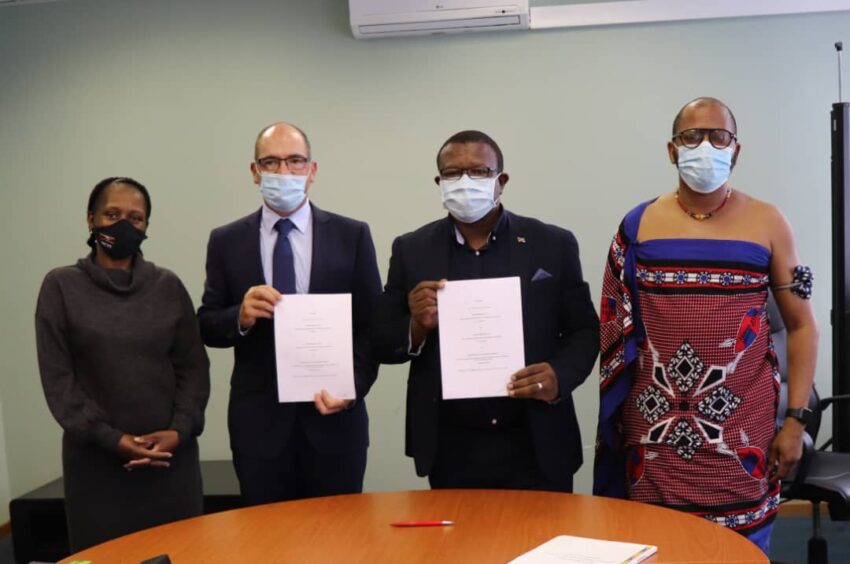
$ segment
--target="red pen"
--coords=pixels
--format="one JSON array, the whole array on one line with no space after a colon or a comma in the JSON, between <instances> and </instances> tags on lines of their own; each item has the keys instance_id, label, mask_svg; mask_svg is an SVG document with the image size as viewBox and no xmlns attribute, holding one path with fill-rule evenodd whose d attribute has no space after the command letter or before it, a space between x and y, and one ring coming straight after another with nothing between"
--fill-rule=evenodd
<instances>
[{"instance_id":1,"label":"red pen","mask_svg":"<svg viewBox=\"0 0 850 564\"><path fill-rule=\"evenodd\" d=\"M418 520L416 521L399 521L390 523L391 526L396 527L420 527L443 526L449 526L454 524L454 521L446 520Z\"/></svg>"}]
</instances>

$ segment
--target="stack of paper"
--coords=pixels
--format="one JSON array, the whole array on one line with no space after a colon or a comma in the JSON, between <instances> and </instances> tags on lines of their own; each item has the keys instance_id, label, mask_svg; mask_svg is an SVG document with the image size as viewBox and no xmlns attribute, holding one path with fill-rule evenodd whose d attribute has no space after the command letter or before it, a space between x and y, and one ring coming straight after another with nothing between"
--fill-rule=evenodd
<instances>
[{"instance_id":1,"label":"stack of paper","mask_svg":"<svg viewBox=\"0 0 850 564\"><path fill-rule=\"evenodd\" d=\"M562 535L554 538L513 560L509 564L564 564L569 563L592 564L634 564L644 560L657 552L657 547L653 546L621 542Z\"/></svg>"}]
</instances>

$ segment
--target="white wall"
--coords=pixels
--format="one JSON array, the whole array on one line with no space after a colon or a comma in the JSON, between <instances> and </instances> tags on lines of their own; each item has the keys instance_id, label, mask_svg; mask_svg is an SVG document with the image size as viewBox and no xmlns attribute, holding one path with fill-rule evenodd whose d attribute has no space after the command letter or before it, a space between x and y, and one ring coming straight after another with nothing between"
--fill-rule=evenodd
<instances>
[{"instance_id":1,"label":"white wall","mask_svg":"<svg viewBox=\"0 0 850 564\"><path fill-rule=\"evenodd\" d=\"M664 152L672 118L683 103L701 94L724 98L737 114L743 151L732 181L736 187L781 206L796 229L800 254L818 276L814 303L823 333L817 382L829 391L829 109L836 96L833 41L848 41L849 13L645 25L594 29L357 42L349 34L345 1L226 0L71 1L0 9L0 256L5 271L0 279L0 309L5 315L0 343L0 384L11 493L18 495L59 475L60 431L45 407L38 377L32 325L35 298L45 272L85 254L85 199L96 181L108 175L132 175L148 185L154 200L146 257L179 273L197 302L202 292L205 244L209 230L257 208L260 201L247 173L254 136L263 125L279 119L292 120L310 133L320 172L312 194L317 205L370 222L384 276L392 238L443 214L432 179L435 152L445 138L462 128L482 128L502 144L511 178L503 201L510 209L573 229L581 244L585 273L597 302L606 248L623 214L636 203L674 188L676 175ZM372 439L366 487L371 490L423 487L402 451L406 367L384 367L369 399ZM225 415L231 352L212 351L214 387L201 448L204 459L229 457ZM588 492L597 405L596 374L576 393L587 457L576 486Z\"/></svg>"}]
</instances>

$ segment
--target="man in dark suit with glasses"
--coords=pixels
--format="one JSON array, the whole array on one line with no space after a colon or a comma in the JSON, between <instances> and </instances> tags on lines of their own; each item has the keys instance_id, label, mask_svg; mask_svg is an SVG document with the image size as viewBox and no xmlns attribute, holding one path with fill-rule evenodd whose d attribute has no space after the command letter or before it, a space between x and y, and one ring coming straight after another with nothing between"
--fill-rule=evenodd
<instances>
[{"instance_id":1,"label":"man in dark suit with glasses","mask_svg":"<svg viewBox=\"0 0 850 564\"><path fill-rule=\"evenodd\" d=\"M252 504L362 491L368 441L368 417L363 399L377 376L377 364L369 358L368 327L374 300L380 292L380 278L370 231L367 224L319 209L307 197L318 170L306 134L291 124L277 123L264 128L257 137L251 173L264 201L261 209L211 232L208 248L204 294L198 314L204 343L211 347L234 348L235 360L231 381L228 421L234 464L245 503ZM286 293L351 294L356 400L337 399L322 390L312 403L278 403L273 316L275 305Z\"/></svg>"},{"instance_id":2,"label":"man in dark suit with glasses","mask_svg":"<svg viewBox=\"0 0 850 564\"><path fill-rule=\"evenodd\" d=\"M387 283L377 311L373 336L376 358L385 363L411 362L407 396L406 453L414 458L418 476L428 476L432 488L504 488L572 491L573 475L582 463L582 447L571 392L586 379L594 364L598 349L599 321L582 275L576 239L569 231L506 211L500 201L508 179L501 150L493 139L480 131L463 131L446 140L437 154L437 182L449 215L394 240ZM442 394L437 293L449 280L520 277L526 367L511 375L505 397L444 400Z\"/></svg>"}]
</instances>

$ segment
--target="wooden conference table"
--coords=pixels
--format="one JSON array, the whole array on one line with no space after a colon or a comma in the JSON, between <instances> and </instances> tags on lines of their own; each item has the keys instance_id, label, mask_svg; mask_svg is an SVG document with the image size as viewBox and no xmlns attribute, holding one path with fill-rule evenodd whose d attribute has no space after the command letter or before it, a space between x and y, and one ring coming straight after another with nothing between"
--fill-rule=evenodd
<instances>
[{"instance_id":1,"label":"wooden conference table","mask_svg":"<svg viewBox=\"0 0 850 564\"><path fill-rule=\"evenodd\" d=\"M558 535L564 534L657 545L660 551L646 562L768 562L763 553L745 538L710 521L671 510L638 503L583 495L507 490L425 490L336 496L271 504L217 513L164 525L122 537L76 554L61 562L89 560L93 563L138 563L166 552L174 564L197 562L254 563L265 562L332 563L359 562L369 563L400 562L504 563ZM454 526L407 528L390 527L389 522L401 520L454 520Z\"/></svg>"}]
</instances>

